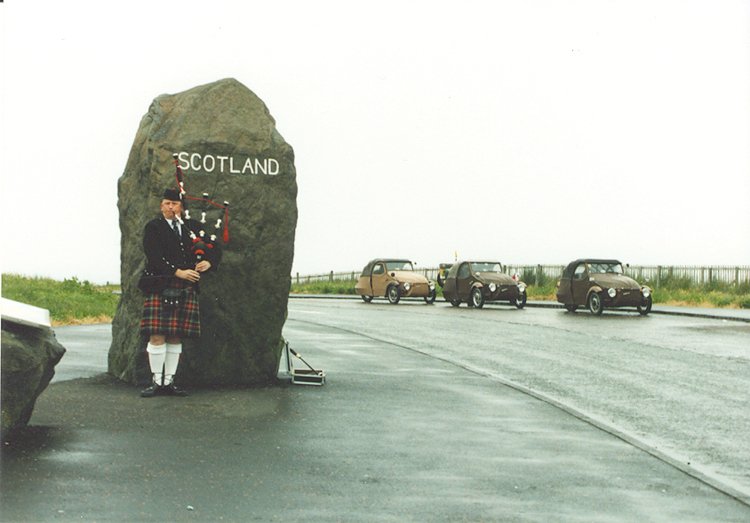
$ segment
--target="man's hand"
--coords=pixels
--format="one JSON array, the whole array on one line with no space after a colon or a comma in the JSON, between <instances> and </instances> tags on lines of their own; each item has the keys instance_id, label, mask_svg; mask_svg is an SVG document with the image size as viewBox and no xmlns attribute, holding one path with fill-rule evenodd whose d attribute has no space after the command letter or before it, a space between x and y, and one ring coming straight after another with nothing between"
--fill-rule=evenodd
<instances>
[{"instance_id":1,"label":"man's hand","mask_svg":"<svg viewBox=\"0 0 750 523\"><path fill-rule=\"evenodd\" d=\"M199 272L204 272L208 271L211 267L211 263L210 262L206 260L202 260L196 265L196 269L195 270Z\"/></svg>"},{"instance_id":2,"label":"man's hand","mask_svg":"<svg viewBox=\"0 0 750 523\"><path fill-rule=\"evenodd\" d=\"M181 279L189 281L194 283L200 281L200 275L198 271L190 269L176 269L175 276Z\"/></svg>"}]
</instances>

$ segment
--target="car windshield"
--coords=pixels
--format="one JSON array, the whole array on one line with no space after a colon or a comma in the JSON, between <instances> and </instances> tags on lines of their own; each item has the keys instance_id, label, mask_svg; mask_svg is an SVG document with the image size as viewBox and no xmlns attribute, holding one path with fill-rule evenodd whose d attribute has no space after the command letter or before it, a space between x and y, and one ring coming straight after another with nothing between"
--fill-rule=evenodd
<instances>
[{"instance_id":1,"label":"car windshield","mask_svg":"<svg viewBox=\"0 0 750 523\"><path fill-rule=\"evenodd\" d=\"M413 271L413 266L411 262L407 260L390 260L385 262L388 270L409 271Z\"/></svg>"},{"instance_id":2,"label":"car windshield","mask_svg":"<svg viewBox=\"0 0 750 523\"><path fill-rule=\"evenodd\" d=\"M623 269L621 263L589 263L589 273L597 274L608 273L619 274L623 274Z\"/></svg>"},{"instance_id":3,"label":"car windshield","mask_svg":"<svg viewBox=\"0 0 750 523\"><path fill-rule=\"evenodd\" d=\"M496 262L472 262L471 265L472 271L475 273L501 273L502 269L501 264Z\"/></svg>"}]
</instances>

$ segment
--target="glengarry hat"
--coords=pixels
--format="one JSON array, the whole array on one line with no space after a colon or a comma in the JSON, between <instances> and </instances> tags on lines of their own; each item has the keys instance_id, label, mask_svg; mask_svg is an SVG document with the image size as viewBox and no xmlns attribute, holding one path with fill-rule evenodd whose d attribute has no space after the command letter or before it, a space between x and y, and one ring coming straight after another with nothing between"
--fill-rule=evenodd
<instances>
[{"instance_id":1,"label":"glengarry hat","mask_svg":"<svg viewBox=\"0 0 750 523\"><path fill-rule=\"evenodd\" d=\"M163 199L173 201L177 201L182 202L183 200L182 196L178 190L172 188L168 188L164 190Z\"/></svg>"}]
</instances>

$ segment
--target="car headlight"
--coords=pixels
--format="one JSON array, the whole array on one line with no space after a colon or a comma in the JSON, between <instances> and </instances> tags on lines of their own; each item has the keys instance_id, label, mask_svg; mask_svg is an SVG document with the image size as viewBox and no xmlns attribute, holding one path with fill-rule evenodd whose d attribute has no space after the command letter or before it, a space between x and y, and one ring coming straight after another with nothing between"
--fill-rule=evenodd
<instances>
[{"instance_id":1,"label":"car headlight","mask_svg":"<svg viewBox=\"0 0 750 523\"><path fill-rule=\"evenodd\" d=\"M435 289L435 283L431 281L429 281L428 286L430 290L431 291Z\"/></svg>"},{"instance_id":2,"label":"car headlight","mask_svg":"<svg viewBox=\"0 0 750 523\"><path fill-rule=\"evenodd\" d=\"M495 292L497 288L497 286L494 282L489 284L489 288L490 292Z\"/></svg>"},{"instance_id":3,"label":"car headlight","mask_svg":"<svg viewBox=\"0 0 750 523\"><path fill-rule=\"evenodd\" d=\"M526 285L523 283L519 283L518 286L519 292L524 293L526 289Z\"/></svg>"},{"instance_id":4,"label":"car headlight","mask_svg":"<svg viewBox=\"0 0 750 523\"><path fill-rule=\"evenodd\" d=\"M607 291L610 298L614 298L616 295L617 294L616 289L612 288L609 288L608 291Z\"/></svg>"},{"instance_id":5,"label":"car headlight","mask_svg":"<svg viewBox=\"0 0 750 523\"><path fill-rule=\"evenodd\" d=\"M642 294L644 298L648 298L650 296L651 292L651 290L647 287L643 287L642 290Z\"/></svg>"},{"instance_id":6,"label":"car headlight","mask_svg":"<svg viewBox=\"0 0 750 523\"><path fill-rule=\"evenodd\" d=\"M407 292L410 290L411 286L412 285L408 282L407 282L403 284L404 291L405 290Z\"/></svg>"}]
</instances>

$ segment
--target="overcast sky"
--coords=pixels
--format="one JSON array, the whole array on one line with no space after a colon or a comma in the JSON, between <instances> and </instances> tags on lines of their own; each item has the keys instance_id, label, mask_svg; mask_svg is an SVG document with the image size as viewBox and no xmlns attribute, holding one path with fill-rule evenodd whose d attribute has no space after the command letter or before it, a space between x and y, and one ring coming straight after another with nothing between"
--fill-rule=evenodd
<instances>
[{"instance_id":1,"label":"overcast sky","mask_svg":"<svg viewBox=\"0 0 750 523\"><path fill-rule=\"evenodd\" d=\"M120 278L117 188L140 120L155 97L233 76L265 101L283 138L295 149L299 215L293 272L308 273L358 269L375 256L408 257L425 267L459 258L495 258L505 263L562 264L581 256L615 257L632 264L750 265L750 2L737 0L611 1L292 1L159 1L7 0L0 4L2 218L6 241L1 250L2 272L117 282Z\"/></svg>"}]
</instances>

